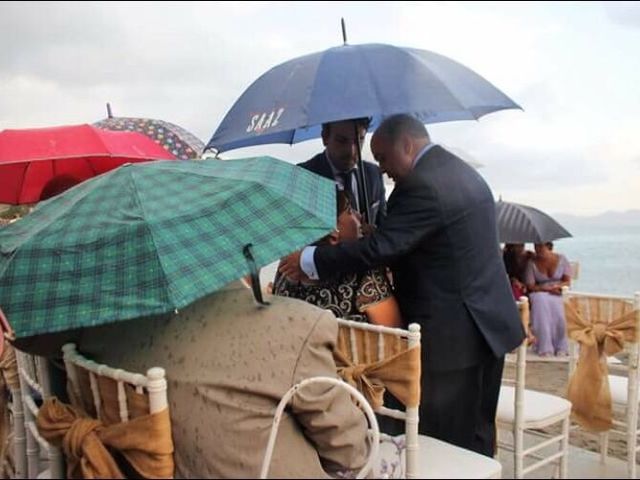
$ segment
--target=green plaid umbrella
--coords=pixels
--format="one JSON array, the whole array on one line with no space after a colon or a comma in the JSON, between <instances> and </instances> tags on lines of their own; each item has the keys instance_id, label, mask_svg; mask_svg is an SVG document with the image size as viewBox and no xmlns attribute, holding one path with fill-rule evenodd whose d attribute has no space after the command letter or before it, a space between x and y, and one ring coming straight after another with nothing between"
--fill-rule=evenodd
<instances>
[{"instance_id":1,"label":"green plaid umbrella","mask_svg":"<svg viewBox=\"0 0 640 480\"><path fill-rule=\"evenodd\" d=\"M268 157L246 159L143 163L127 165L83 183L42 204L22 220L0 229L0 305L19 337L91 326L169 312L183 307L250 272L243 253L244 246L251 243L256 265L263 266L324 236L335 226L335 188L332 182L288 163Z\"/></svg>"}]
</instances>

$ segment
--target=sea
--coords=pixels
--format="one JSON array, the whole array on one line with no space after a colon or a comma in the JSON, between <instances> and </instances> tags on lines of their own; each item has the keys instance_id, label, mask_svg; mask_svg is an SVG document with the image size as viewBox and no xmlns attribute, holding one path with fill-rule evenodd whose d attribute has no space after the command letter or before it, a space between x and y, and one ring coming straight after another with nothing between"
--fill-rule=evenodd
<instances>
[{"instance_id":1,"label":"sea","mask_svg":"<svg viewBox=\"0 0 640 480\"><path fill-rule=\"evenodd\" d=\"M636 292L640 292L640 224L636 225L584 225L566 226L572 234L572 238L560 239L554 242L554 251L565 255L569 261L577 261L580 265L577 279L572 282L572 289L583 292L612 294L630 296ZM532 244L526 247L533 249Z\"/></svg>"}]
</instances>

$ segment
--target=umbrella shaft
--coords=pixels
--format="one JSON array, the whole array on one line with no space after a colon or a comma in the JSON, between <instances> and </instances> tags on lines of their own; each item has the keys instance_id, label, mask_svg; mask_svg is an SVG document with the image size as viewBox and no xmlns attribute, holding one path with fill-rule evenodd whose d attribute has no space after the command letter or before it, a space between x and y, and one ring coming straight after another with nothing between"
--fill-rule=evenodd
<instances>
[{"instance_id":1,"label":"umbrella shaft","mask_svg":"<svg viewBox=\"0 0 640 480\"><path fill-rule=\"evenodd\" d=\"M359 138L359 129L357 124L354 120L355 137L357 156L358 169L357 170L358 180L357 184L358 184L359 209L365 223L373 224L374 219L371 219L371 214L365 174L363 162L361 154L361 146Z\"/></svg>"}]
</instances>

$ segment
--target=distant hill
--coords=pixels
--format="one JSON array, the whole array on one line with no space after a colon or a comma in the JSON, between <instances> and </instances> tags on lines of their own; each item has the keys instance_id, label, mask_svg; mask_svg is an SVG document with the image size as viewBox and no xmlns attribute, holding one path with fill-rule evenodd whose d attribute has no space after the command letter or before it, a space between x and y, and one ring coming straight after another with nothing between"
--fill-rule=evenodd
<instances>
[{"instance_id":1,"label":"distant hill","mask_svg":"<svg viewBox=\"0 0 640 480\"><path fill-rule=\"evenodd\" d=\"M582 227L600 226L607 227L634 226L640 226L640 210L636 209L621 212L619 211L608 211L598 215L592 216L583 216L561 213L551 214L559 223L569 228L573 226Z\"/></svg>"}]
</instances>

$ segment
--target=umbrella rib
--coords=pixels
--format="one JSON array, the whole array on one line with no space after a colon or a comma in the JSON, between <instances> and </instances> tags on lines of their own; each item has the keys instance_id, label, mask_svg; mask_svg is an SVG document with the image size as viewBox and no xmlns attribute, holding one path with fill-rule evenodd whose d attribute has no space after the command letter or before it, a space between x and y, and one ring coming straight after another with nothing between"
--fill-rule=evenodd
<instances>
[{"instance_id":1,"label":"umbrella rib","mask_svg":"<svg viewBox=\"0 0 640 480\"><path fill-rule=\"evenodd\" d=\"M481 117L472 112L468 109L454 93L448 85L447 82L443 81L439 74L427 65L427 62L421 57L410 50L405 50L401 50L406 53L413 58L419 63L425 65L429 72L435 76L444 88L455 101L459 106L460 109L469 112L476 121Z\"/></svg>"},{"instance_id":2,"label":"umbrella rib","mask_svg":"<svg viewBox=\"0 0 640 480\"><path fill-rule=\"evenodd\" d=\"M158 253L158 247L153 230L147 222L144 222L144 226L148 231L154 246L153 250L163 274L163 281L164 281L167 294L172 305L177 308L175 299L173 297L173 293L167 280L168 276L164 266ZM135 200L139 207L144 218L146 218L146 212L137 190L134 175L135 170L131 169L127 169Z\"/></svg>"}]
</instances>

